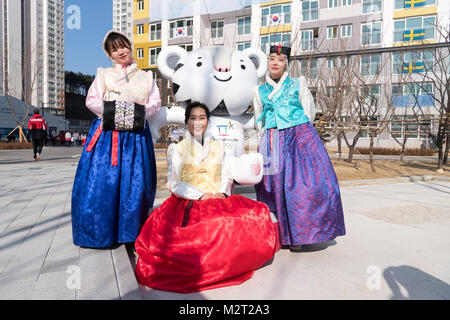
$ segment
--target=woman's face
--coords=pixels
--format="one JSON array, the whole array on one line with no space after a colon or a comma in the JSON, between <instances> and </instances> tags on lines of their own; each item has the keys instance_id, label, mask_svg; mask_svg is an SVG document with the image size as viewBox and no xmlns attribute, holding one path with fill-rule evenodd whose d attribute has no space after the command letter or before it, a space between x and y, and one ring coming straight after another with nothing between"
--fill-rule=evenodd
<instances>
[{"instance_id":1,"label":"woman's face","mask_svg":"<svg viewBox=\"0 0 450 320\"><path fill-rule=\"evenodd\" d=\"M196 107L191 110L187 123L188 129L188 130L193 137L197 138L201 138L207 129L208 121L206 113L204 109L200 107Z\"/></svg>"},{"instance_id":2,"label":"woman's face","mask_svg":"<svg viewBox=\"0 0 450 320\"><path fill-rule=\"evenodd\" d=\"M130 48L125 47L122 47L118 48L111 48L109 51L111 57L113 61L117 64L123 65L124 64L130 64L132 60L132 53L130 49Z\"/></svg>"},{"instance_id":3,"label":"woman's face","mask_svg":"<svg viewBox=\"0 0 450 320\"><path fill-rule=\"evenodd\" d=\"M273 54L270 54L268 64L269 74L272 79L277 79L281 78L285 71L286 70L287 62L285 55L275 53L271 53Z\"/></svg>"}]
</instances>

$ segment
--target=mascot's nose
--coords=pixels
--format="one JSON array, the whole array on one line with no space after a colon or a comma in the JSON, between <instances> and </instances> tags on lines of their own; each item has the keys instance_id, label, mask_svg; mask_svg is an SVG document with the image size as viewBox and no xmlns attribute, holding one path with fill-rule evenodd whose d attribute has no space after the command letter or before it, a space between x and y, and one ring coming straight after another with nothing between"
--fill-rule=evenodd
<instances>
[{"instance_id":1,"label":"mascot's nose","mask_svg":"<svg viewBox=\"0 0 450 320\"><path fill-rule=\"evenodd\" d=\"M219 65L215 65L215 67L214 67L216 71L221 72L227 72L231 71L231 67L227 66Z\"/></svg>"}]
</instances>

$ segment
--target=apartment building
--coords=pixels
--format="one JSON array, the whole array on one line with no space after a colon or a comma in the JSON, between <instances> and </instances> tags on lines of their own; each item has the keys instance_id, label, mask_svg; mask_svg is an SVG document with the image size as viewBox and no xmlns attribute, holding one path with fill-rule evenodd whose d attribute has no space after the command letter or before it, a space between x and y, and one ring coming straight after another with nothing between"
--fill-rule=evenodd
<instances>
[{"instance_id":1,"label":"apartment building","mask_svg":"<svg viewBox=\"0 0 450 320\"><path fill-rule=\"evenodd\" d=\"M0 67L0 95L4 95L7 91L11 95L19 99L21 99L23 95L22 90L22 70L21 65L22 45L22 41L14 41L19 34L20 37L22 30L22 25L21 21L22 7L20 1L8 0L0 0L0 56L1 60Z\"/></svg>"},{"instance_id":2,"label":"apartment building","mask_svg":"<svg viewBox=\"0 0 450 320\"><path fill-rule=\"evenodd\" d=\"M325 0L229 1L228 9L220 11L217 1L191 1L177 0L167 1L133 0L135 58L140 69L156 69L157 56L163 46L178 45L189 51L205 45L222 45L242 50L249 47L257 47L268 54L270 45L282 44L292 46L292 71L294 76L305 75L309 80L309 85L314 94L318 93L319 81L330 80L326 89L333 92L332 74L340 60L357 66L359 76L368 84L362 90L369 90L377 109L397 108L397 113L407 107L410 100L410 90L420 91L418 98L425 111L424 119L433 117L436 111L431 96L436 89L431 85L413 89L405 81L407 74L413 81L415 72L419 74L432 64L437 49L448 46L440 33L442 29L448 33L450 14L450 1L442 0ZM393 137L408 135L410 147L423 145L421 127L431 127L431 123L422 126L418 123L408 125L401 122L391 124L389 130L376 137L376 146L396 147ZM379 116L371 116L367 120L372 124L382 120ZM360 145L368 144L368 134L363 132ZM389 101L387 97L396 96L395 102ZM318 112L322 106L318 103ZM402 116L406 119L412 116Z\"/></svg>"},{"instance_id":3,"label":"apartment building","mask_svg":"<svg viewBox=\"0 0 450 320\"><path fill-rule=\"evenodd\" d=\"M119 31L128 36L128 38L133 39L133 0L113 0L113 30Z\"/></svg>"},{"instance_id":4,"label":"apartment building","mask_svg":"<svg viewBox=\"0 0 450 320\"><path fill-rule=\"evenodd\" d=\"M425 146L431 144L426 134L435 123L431 119L435 117L437 110L433 96L440 81L432 81L433 75L426 73L430 83L423 83L424 76L420 76L435 64L439 50L446 47L448 53L448 39L450 2L440 0L322 0L320 1L301 1L301 22L298 30L300 43L296 51L296 57L299 64L295 71L308 77L310 86L314 94L325 81L330 79L327 90L332 94L338 84L333 84L332 77L338 78L335 72L343 72L337 66L345 61L352 64L356 70L359 85L364 84L361 89L369 91L370 101L369 109L375 111L361 115L357 121L367 121L367 126L375 126L389 123L384 131L375 137L375 145L381 147L399 147L394 138L401 139L408 137L407 147ZM362 132L358 146L368 146L370 141L368 132ZM343 110L341 122L355 121L355 117L349 117ZM418 122L412 109L413 105L420 108L421 115ZM357 134L349 133L350 140ZM441 32L446 32L446 40ZM344 125L353 126L350 122ZM333 140L330 145L337 144Z\"/></svg>"},{"instance_id":5,"label":"apartment building","mask_svg":"<svg viewBox=\"0 0 450 320\"><path fill-rule=\"evenodd\" d=\"M2 22L0 29L2 64L0 68L0 76L2 80L2 88L9 88L9 93L16 98L29 101L35 106L56 114L64 114L64 0L0 0L0 13Z\"/></svg>"}]
</instances>

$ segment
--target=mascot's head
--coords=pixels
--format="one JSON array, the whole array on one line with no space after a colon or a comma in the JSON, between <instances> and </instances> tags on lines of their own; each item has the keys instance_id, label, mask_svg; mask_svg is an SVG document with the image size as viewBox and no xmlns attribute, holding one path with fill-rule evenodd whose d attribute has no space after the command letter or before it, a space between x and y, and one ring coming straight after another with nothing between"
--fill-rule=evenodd
<instances>
[{"instance_id":1,"label":"mascot's head","mask_svg":"<svg viewBox=\"0 0 450 320\"><path fill-rule=\"evenodd\" d=\"M190 101L196 101L207 105L212 115L228 115L235 116L243 114L251 105L254 94L254 88L258 85L259 79L263 78L267 70L267 58L261 50L255 48L251 48L241 51L219 46L211 47L205 47L189 52L178 46L170 46L161 50L157 60L159 70L164 77L172 81L175 98L182 105Z\"/></svg>"}]
</instances>

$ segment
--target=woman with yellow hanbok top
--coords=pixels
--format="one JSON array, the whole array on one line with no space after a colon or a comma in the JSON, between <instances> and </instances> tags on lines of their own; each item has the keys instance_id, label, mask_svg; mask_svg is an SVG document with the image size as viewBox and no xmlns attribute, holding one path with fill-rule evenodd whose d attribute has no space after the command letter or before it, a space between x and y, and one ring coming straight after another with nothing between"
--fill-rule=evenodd
<instances>
[{"instance_id":1,"label":"woman with yellow hanbok top","mask_svg":"<svg viewBox=\"0 0 450 320\"><path fill-rule=\"evenodd\" d=\"M172 194L161 206L151 213L135 243L138 259L136 272L139 282L154 289L185 293L198 291L239 284L252 277L254 271L272 258L278 247L277 224L273 220L267 206L239 195L231 195L233 182L230 172L230 164L224 152L222 142L205 135L209 117L208 107L198 103L192 103L186 110L186 122L188 129L184 140L177 144L170 145L168 151L168 180L167 185Z\"/></svg>"}]
</instances>

